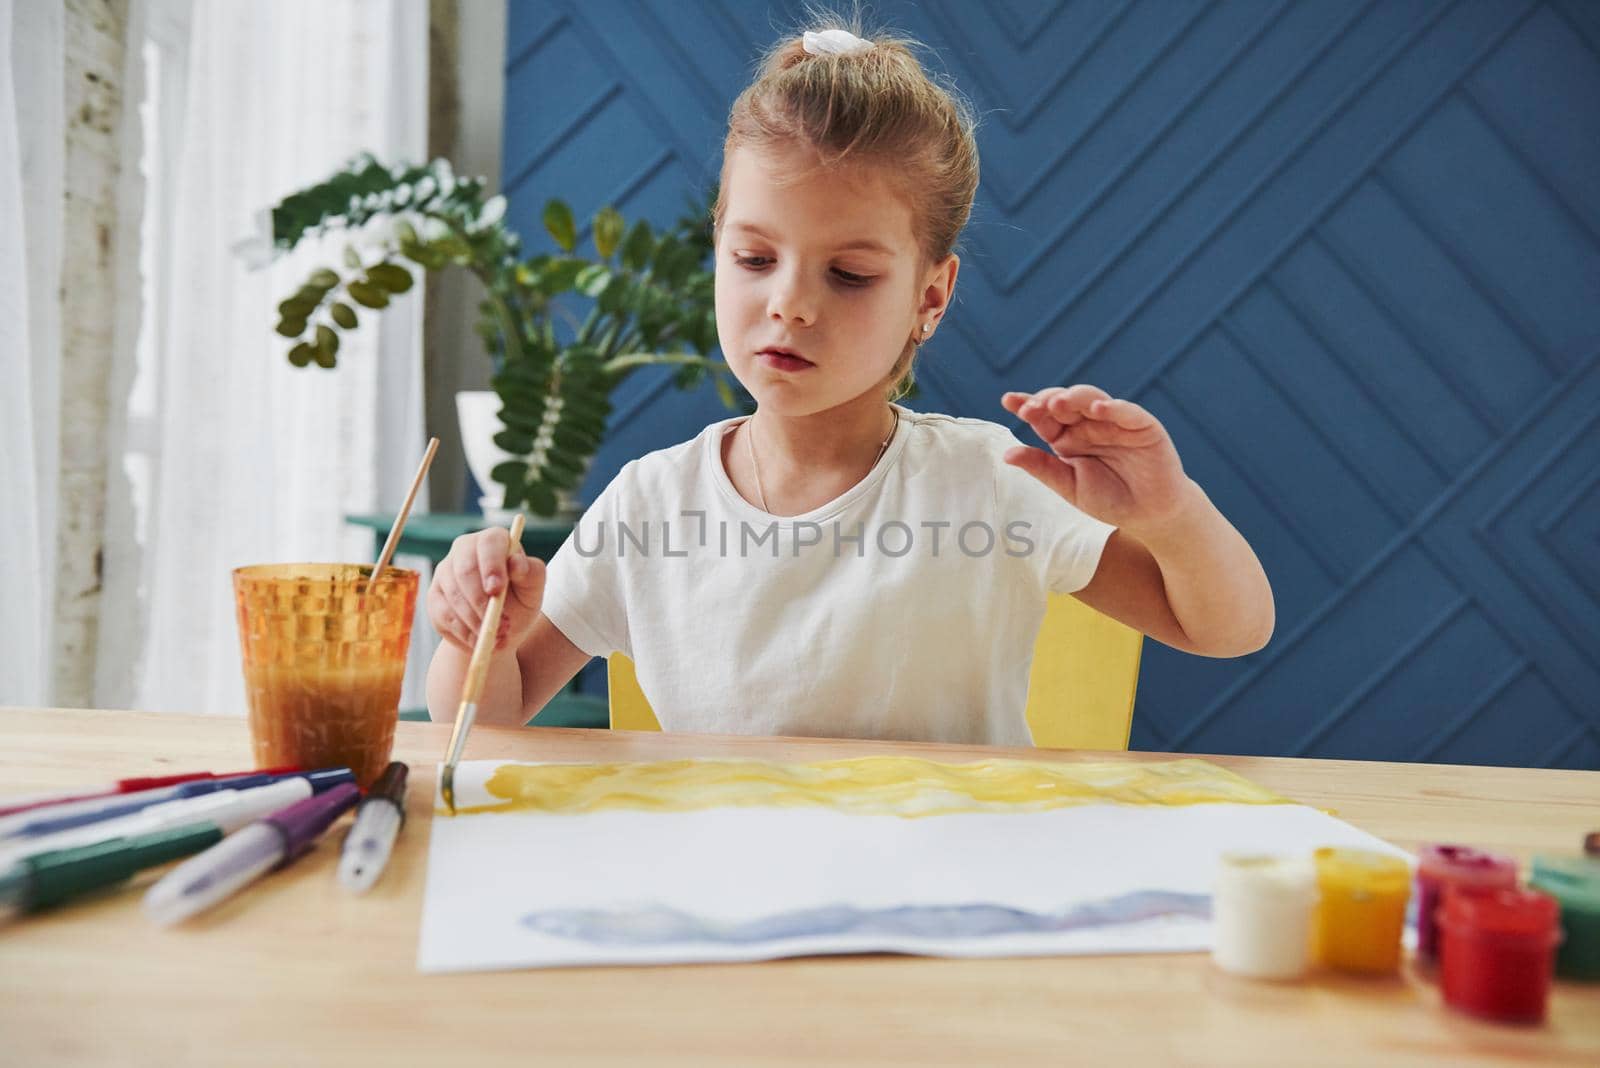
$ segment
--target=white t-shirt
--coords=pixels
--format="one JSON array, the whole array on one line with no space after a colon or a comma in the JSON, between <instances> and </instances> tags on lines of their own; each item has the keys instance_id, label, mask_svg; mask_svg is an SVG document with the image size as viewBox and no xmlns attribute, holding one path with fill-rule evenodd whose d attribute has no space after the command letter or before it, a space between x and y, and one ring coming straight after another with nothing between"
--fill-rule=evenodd
<instances>
[{"instance_id":1,"label":"white t-shirt","mask_svg":"<svg viewBox=\"0 0 1600 1068\"><path fill-rule=\"evenodd\" d=\"M542 611L576 646L595 657L620 651L634 659L641 687L665 731L871 738L1017 746L1032 743L1024 715L1033 647L1045 610L1047 592L1070 593L1090 582L1112 528L1080 511L1001 457L1017 440L1007 428L984 421L900 409L898 427L884 455L864 479L836 499L802 516L775 518L741 498L721 462L721 440L743 417L712 424L692 440L629 462L596 500L549 565Z\"/></svg>"}]
</instances>

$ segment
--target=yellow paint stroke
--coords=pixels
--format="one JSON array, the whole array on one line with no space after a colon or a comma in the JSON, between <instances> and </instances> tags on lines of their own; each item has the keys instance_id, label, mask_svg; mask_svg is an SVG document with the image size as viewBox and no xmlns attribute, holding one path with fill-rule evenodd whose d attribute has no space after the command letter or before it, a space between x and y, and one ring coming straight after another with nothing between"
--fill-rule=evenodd
<instances>
[{"instance_id":1,"label":"yellow paint stroke","mask_svg":"<svg viewBox=\"0 0 1600 1068\"><path fill-rule=\"evenodd\" d=\"M1170 806L1212 803L1270 804L1291 803L1240 776L1203 760L1187 759L1156 763L1051 763L998 759L953 765L903 757L869 757L809 763L782 763L748 760L689 760L635 763L501 765L486 782L486 790L504 803L459 808L459 815L511 811L577 814L611 810L679 812L721 807L819 807L861 814L915 817L962 813L1043 811L1070 806L1103 803Z\"/></svg>"}]
</instances>

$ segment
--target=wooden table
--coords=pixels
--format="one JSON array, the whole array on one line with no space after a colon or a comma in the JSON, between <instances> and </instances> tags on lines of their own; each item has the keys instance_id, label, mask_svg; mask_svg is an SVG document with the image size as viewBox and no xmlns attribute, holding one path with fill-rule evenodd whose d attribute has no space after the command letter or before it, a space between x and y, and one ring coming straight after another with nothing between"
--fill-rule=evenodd
<instances>
[{"instance_id":1,"label":"wooden table","mask_svg":"<svg viewBox=\"0 0 1600 1068\"><path fill-rule=\"evenodd\" d=\"M143 920L137 892L124 891L15 922L0 934L0 1065L114 1064L633 1064L648 1060L688 1065L943 1064L1600 1064L1600 985L1557 984L1549 1023L1534 1029L1485 1024L1443 1009L1434 986L1413 974L1385 980L1324 976L1293 984L1255 983L1223 975L1202 955L945 961L884 955L787 960L760 964L578 969L422 976L415 965L435 765L447 743L447 725L401 723L396 756L412 764L410 818L389 869L367 898L347 897L334 883L335 853L325 846L183 929L161 930ZM1600 823L1600 773L1223 757L1215 762L1410 849L1425 840L1460 840L1518 855L1571 850ZM239 719L110 712L0 709L0 794L48 790L125 775L249 766L245 724ZM549 729L477 730L469 757L623 760L729 756L807 760L892 752L957 761L1001 754L1049 760L1158 760L1159 754L1091 754L802 739L767 739Z\"/></svg>"}]
</instances>

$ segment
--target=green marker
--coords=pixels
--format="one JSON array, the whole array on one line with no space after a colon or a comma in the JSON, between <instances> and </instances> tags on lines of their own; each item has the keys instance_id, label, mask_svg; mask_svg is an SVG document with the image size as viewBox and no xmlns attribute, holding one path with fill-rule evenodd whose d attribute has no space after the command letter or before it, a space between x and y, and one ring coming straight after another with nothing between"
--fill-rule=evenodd
<instances>
[{"instance_id":1,"label":"green marker","mask_svg":"<svg viewBox=\"0 0 1600 1068\"><path fill-rule=\"evenodd\" d=\"M0 872L0 920L22 913L46 909L90 891L122 882L141 870L202 851L222 839L224 831L213 823L195 824L27 856Z\"/></svg>"}]
</instances>

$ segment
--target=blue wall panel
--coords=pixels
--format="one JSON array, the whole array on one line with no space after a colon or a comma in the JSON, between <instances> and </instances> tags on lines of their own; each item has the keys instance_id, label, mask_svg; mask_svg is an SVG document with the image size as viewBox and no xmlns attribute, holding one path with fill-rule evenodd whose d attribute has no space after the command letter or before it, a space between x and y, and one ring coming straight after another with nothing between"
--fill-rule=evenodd
<instances>
[{"instance_id":1,"label":"blue wall panel","mask_svg":"<svg viewBox=\"0 0 1600 1068\"><path fill-rule=\"evenodd\" d=\"M1189 468L1258 549L1278 592L1279 631L1263 652L1224 663L1148 648L1134 730L1136 748L1600 768L1600 183L1600 5L1580 0L993 0L880 0L873 7L889 24L918 38L979 107L984 174L950 326L924 356L918 407L1000 420L1001 391L1088 380L1145 404L1168 424ZM715 180L726 111L764 46L795 25L801 4L731 0L514 0L509 18L504 174L514 225L539 248L543 200L566 197L583 218L605 203L666 223ZM592 495L629 457L685 439L725 412L710 393L683 394L655 372L628 381L587 491Z\"/></svg>"}]
</instances>

